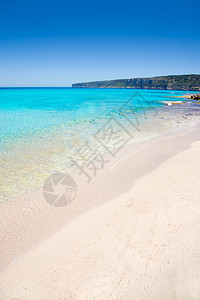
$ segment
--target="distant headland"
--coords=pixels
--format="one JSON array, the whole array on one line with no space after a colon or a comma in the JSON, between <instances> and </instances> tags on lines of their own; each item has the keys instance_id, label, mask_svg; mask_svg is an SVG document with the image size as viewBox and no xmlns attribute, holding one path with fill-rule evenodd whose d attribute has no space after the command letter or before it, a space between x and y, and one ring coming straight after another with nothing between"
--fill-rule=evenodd
<instances>
[{"instance_id":1,"label":"distant headland","mask_svg":"<svg viewBox=\"0 0 200 300\"><path fill-rule=\"evenodd\" d=\"M72 84L72 88L120 88L141 89L145 89L168 90L183 90L200 91L200 75L191 74L189 75L176 75L160 76L145 78L118 79L116 80L96 81L92 82L76 83Z\"/></svg>"}]
</instances>

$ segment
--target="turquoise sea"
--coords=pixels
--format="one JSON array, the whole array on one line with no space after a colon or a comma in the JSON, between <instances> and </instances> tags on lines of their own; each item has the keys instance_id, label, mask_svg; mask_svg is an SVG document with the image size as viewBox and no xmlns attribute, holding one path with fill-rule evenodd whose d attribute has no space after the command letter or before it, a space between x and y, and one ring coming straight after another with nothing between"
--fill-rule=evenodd
<instances>
[{"instance_id":1,"label":"turquoise sea","mask_svg":"<svg viewBox=\"0 0 200 300\"><path fill-rule=\"evenodd\" d=\"M46 178L52 173L65 170L70 165L69 158L77 159L77 151L86 143L102 152L107 149L94 138L97 132L113 119L121 124L129 132L134 133L134 137L128 143L134 143L150 139L170 131L185 124L199 115L199 106L182 96L192 92L178 91L115 89L83 89L61 88L1 88L0 93L0 178L1 182L0 189L0 200L15 196L20 193L41 186ZM178 102L171 105L171 101ZM121 131L122 135L127 133Z\"/></svg>"}]
</instances>

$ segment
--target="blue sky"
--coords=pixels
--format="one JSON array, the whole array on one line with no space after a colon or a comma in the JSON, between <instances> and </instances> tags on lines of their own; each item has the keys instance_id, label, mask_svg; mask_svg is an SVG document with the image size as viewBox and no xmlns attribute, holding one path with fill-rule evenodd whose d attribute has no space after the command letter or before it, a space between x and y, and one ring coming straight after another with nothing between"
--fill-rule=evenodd
<instances>
[{"instance_id":1,"label":"blue sky","mask_svg":"<svg viewBox=\"0 0 200 300\"><path fill-rule=\"evenodd\" d=\"M200 27L198 19L198 14L200 7L200 1L170 0L158 1L154 0L150 1L98 1L30 0L0 0L0 86L69 86L74 82L150 76L174 74L198 74L200 69Z\"/></svg>"}]
</instances>

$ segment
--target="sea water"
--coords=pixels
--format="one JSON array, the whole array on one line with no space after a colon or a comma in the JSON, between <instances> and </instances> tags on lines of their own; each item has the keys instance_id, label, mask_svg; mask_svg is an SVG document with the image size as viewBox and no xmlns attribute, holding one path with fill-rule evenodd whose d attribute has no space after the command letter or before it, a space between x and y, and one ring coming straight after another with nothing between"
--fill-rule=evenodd
<instances>
[{"instance_id":1,"label":"sea water","mask_svg":"<svg viewBox=\"0 0 200 300\"><path fill-rule=\"evenodd\" d=\"M1 88L0 94L0 200L4 200L40 186L52 173L65 171L70 167L71 161L77 161L81 149L86 148L103 153L111 148L117 147L116 140L108 146L98 137L102 132L107 139L105 135L110 130L110 140L112 139L111 134L115 127L122 139L126 140L126 136L132 136L126 142L131 143L136 143L156 137L182 125L199 116L199 106L197 102L191 101L183 96L192 92L178 91L148 90L118 89L85 89L63 88Z\"/></svg>"}]
</instances>

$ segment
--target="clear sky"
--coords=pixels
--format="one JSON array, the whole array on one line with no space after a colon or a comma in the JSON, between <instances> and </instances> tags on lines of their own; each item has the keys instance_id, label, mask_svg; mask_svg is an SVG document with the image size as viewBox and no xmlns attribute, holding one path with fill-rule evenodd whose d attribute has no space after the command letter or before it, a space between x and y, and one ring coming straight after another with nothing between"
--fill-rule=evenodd
<instances>
[{"instance_id":1,"label":"clear sky","mask_svg":"<svg viewBox=\"0 0 200 300\"><path fill-rule=\"evenodd\" d=\"M58 0L0 0L0 86L70 86L75 82L150 76L174 74L200 74L200 26L199 21L200 1L171 0L133 1L102 0L100 1Z\"/></svg>"}]
</instances>

